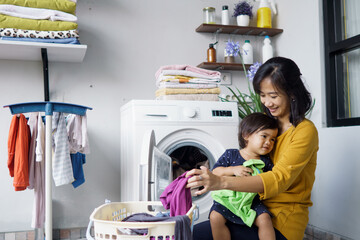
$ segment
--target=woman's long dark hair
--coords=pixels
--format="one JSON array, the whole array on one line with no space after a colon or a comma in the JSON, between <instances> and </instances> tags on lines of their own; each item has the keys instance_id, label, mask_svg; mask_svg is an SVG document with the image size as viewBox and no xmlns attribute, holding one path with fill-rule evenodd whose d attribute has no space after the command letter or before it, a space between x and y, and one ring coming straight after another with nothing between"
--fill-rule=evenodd
<instances>
[{"instance_id":1,"label":"woman's long dark hair","mask_svg":"<svg viewBox=\"0 0 360 240\"><path fill-rule=\"evenodd\" d=\"M310 109L312 101L311 94L307 90L301 78L301 74L300 70L294 61L290 59L282 57L275 57L270 59L260 66L254 77L253 82L253 86L256 93L260 94L260 84L262 80L266 78L270 78L272 83L276 89L288 95L288 98L290 102L290 122L296 127L305 117L306 112ZM267 115L272 116L268 109L263 105L264 110Z\"/></svg>"}]
</instances>

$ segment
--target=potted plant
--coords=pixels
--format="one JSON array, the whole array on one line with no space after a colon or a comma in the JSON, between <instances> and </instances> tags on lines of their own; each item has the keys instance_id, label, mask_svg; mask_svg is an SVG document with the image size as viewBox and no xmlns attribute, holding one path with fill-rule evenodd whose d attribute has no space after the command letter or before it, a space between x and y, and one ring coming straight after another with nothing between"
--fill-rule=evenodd
<instances>
[{"instance_id":1,"label":"potted plant","mask_svg":"<svg viewBox=\"0 0 360 240\"><path fill-rule=\"evenodd\" d=\"M250 20L253 16L253 14L252 10L253 6L251 5L246 1L240 1L239 3L235 4L234 10L233 17L236 17L238 26L249 26Z\"/></svg>"}]
</instances>

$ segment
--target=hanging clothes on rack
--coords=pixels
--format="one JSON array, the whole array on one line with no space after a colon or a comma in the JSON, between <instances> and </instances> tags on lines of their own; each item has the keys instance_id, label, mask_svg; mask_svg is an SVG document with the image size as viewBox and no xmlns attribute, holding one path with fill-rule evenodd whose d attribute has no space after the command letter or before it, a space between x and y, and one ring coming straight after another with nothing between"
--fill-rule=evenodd
<instances>
[{"instance_id":1,"label":"hanging clothes on rack","mask_svg":"<svg viewBox=\"0 0 360 240\"><path fill-rule=\"evenodd\" d=\"M74 188L76 188L85 182L85 178L83 168L83 166L86 162L86 154L90 153L90 149L89 144L87 132L87 120L86 115L81 116L74 114L70 114L66 117L67 125L67 130L69 138L70 148L70 153L73 170L73 173L75 181L72 184Z\"/></svg>"},{"instance_id":2,"label":"hanging clothes on rack","mask_svg":"<svg viewBox=\"0 0 360 240\"><path fill-rule=\"evenodd\" d=\"M45 220L45 161L44 157L45 147L45 128L40 113L34 113L38 116L36 120L37 127L36 128L36 134L32 135L32 139L35 138L36 146L34 153L35 153L35 159L34 180L34 198L32 218L31 227L34 228L43 228Z\"/></svg>"},{"instance_id":3,"label":"hanging clothes on rack","mask_svg":"<svg viewBox=\"0 0 360 240\"><path fill-rule=\"evenodd\" d=\"M31 135L29 150L29 157L28 155L29 161L29 184L28 189L34 189L35 171L35 153L36 143L37 129L38 113L31 113L28 119L27 123L29 127L30 131L30 137Z\"/></svg>"},{"instance_id":4,"label":"hanging clothes on rack","mask_svg":"<svg viewBox=\"0 0 360 240\"><path fill-rule=\"evenodd\" d=\"M72 183L74 180L73 176L73 172L70 155L70 150L68 137L64 113L54 112L52 120L53 142L54 155L53 164L53 178L56 186L59 186Z\"/></svg>"},{"instance_id":5,"label":"hanging clothes on rack","mask_svg":"<svg viewBox=\"0 0 360 240\"><path fill-rule=\"evenodd\" d=\"M26 189L29 184L29 159L28 157L29 151L30 131L25 117L23 114L19 114L19 118L15 115L13 116L10 127L8 141L8 165L10 176L14 178L13 181L13 186L15 187L15 191L22 191Z\"/></svg>"},{"instance_id":6,"label":"hanging clothes on rack","mask_svg":"<svg viewBox=\"0 0 360 240\"><path fill-rule=\"evenodd\" d=\"M25 118L21 113L38 112L45 112L45 119L46 123L45 134L45 161L46 159L45 168L45 207L41 209L45 209L45 235L47 239L52 239L52 186L51 182L52 178L52 140L52 135L54 135L54 146L59 148L55 151L55 155L64 156L63 152L59 151L62 147L60 139L66 139L62 141L68 144L67 132L63 113L71 113L81 115L85 115L86 111L91 108L79 105L64 103L44 101L46 102L39 102L21 103L3 106L5 107L9 107L12 114L19 114L21 122L14 117L11 125L8 142L8 149L9 155L8 164L10 175L14 175L15 171L17 168L17 161L19 155L28 157L28 152L25 154L21 154L17 153L18 147L22 150L28 148L28 143L17 144L17 139L19 134L27 130L28 141L30 141L29 136L29 129ZM56 168L68 169L67 167L57 161L55 162ZM44 151L36 149L37 157L41 155L37 153ZM24 164L28 165L28 161L21 160ZM36 188L36 181L33 188L40 189L44 188ZM37 145L40 145L41 140L37 141ZM17 145L23 145L22 149ZM24 189L29 185L28 181L27 184ZM23 137L19 139L24 139L27 137ZM70 167L72 174L71 162ZM68 149L68 157L70 151ZM39 168L41 172L41 164ZM53 115L55 119L53 122ZM36 219L32 222L35 223ZM54 123L54 129L52 126Z\"/></svg>"},{"instance_id":7,"label":"hanging clothes on rack","mask_svg":"<svg viewBox=\"0 0 360 240\"><path fill-rule=\"evenodd\" d=\"M86 162L86 158L85 154L79 153L79 152L74 154L70 154L71 158L72 165L73 169L73 175L75 180L72 183L73 187L76 188L85 182L85 178L83 168L83 164L87 163Z\"/></svg>"},{"instance_id":8,"label":"hanging clothes on rack","mask_svg":"<svg viewBox=\"0 0 360 240\"><path fill-rule=\"evenodd\" d=\"M87 132L87 120L86 115L81 116L79 115L74 114L70 114L66 117L67 127L67 132L69 137L70 149L70 153L75 153L79 152L84 154L88 154L90 153L90 149Z\"/></svg>"}]
</instances>

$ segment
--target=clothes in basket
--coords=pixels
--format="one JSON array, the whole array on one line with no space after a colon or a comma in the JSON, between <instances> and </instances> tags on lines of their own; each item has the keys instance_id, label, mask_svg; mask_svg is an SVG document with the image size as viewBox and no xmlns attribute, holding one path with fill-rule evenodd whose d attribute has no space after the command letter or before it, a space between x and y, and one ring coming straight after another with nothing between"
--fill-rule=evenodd
<instances>
[{"instance_id":1,"label":"clothes in basket","mask_svg":"<svg viewBox=\"0 0 360 240\"><path fill-rule=\"evenodd\" d=\"M158 217L145 213L136 213L122 220L122 221L129 222L160 222L164 221L166 222L170 221L174 221L176 222L175 227L175 233L174 235L176 240L190 240L192 239L191 228L191 223L189 217L186 215L180 215L172 217ZM131 229L131 231L139 235L147 235L148 231L147 229Z\"/></svg>"}]
</instances>

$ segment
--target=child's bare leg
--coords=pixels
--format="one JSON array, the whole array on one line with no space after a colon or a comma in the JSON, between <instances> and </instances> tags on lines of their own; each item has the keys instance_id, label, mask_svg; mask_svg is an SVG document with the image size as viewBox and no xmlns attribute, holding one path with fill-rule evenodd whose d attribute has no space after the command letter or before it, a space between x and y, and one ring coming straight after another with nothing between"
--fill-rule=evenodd
<instances>
[{"instance_id":1,"label":"child's bare leg","mask_svg":"<svg viewBox=\"0 0 360 240\"><path fill-rule=\"evenodd\" d=\"M275 231L273 226L272 223L270 215L267 213L263 213L258 216L257 216L255 220L255 224L258 228L258 232L259 238L261 240L274 240L276 239L275 235Z\"/></svg>"},{"instance_id":2,"label":"child's bare leg","mask_svg":"<svg viewBox=\"0 0 360 240\"><path fill-rule=\"evenodd\" d=\"M213 239L216 240L231 240L231 237L230 232L227 226L226 227L226 222L227 220L219 213L215 211L212 211L210 215L210 222L212 231Z\"/></svg>"}]
</instances>

